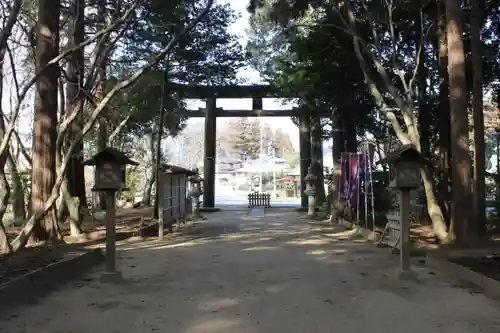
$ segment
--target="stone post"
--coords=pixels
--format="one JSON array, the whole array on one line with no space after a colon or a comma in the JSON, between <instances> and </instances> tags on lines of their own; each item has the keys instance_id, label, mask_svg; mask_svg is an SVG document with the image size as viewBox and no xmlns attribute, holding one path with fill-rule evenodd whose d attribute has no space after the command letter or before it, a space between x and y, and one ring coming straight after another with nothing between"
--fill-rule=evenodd
<instances>
[{"instance_id":1,"label":"stone post","mask_svg":"<svg viewBox=\"0 0 500 333\"><path fill-rule=\"evenodd\" d=\"M316 185L318 178L313 172L313 168L311 164L308 169L308 172L304 180L306 184L305 194L308 196L308 215L309 217L313 217L315 216L316 204L316 197L317 193L316 189Z\"/></svg>"},{"instance_id":2,"label":"stone post","mask_svg":"<svg viewBox=\"0 0 500 333\"><path fill-rule=\"evenodd\" d=\"M106 223L106 270L101 277L101 281L106 282L119 282L122 280L122 276L121 272L116 269L116 214L115 210L116 202L115 204L116 191L105 191L106 203L106 211L105 215Z\"/></svg>"},{"instance_id":3,"label":"stone post","mask_svg":"<svg viewBox=\"0 0 500 333\"><path fill-rule=\"evenodd\" d=\"M409 216L410 210L410 189L402 188L400 191L400 200L399 204L400 208L401 223L400 238L400 266L401 264L400 278L405 279L411 279L416 277L410 266L411 249L410 226Z\"/></svg>"},{"instance_id":4,"label":"stone post","mask_svg":"<svg viewBox=\"0 0 500 333\"><path fill-rule=\"evenodd\" d=\"M308 203L308 198L306 193L305 195L305 189L306 185L304 179L307 173L308 168L311 163L311 140L310 125L309 116L303 115L301 111L299 111L299 126L300 156L300 181L301 203L301 207L307 207Z\"/></svg>"},{"instance_id":5,"label":"stone post","mask_svg":"<svg viewBox=\"0 0 500 333\"><path fill-rule=\"evenodd\" d=\"M215 183L216 161L216 97L207 98L205 113L206 111L205 120L205 145L204 170L204 185L203 206L206 208L215 208Z\"/></svg>"}]
</instances>

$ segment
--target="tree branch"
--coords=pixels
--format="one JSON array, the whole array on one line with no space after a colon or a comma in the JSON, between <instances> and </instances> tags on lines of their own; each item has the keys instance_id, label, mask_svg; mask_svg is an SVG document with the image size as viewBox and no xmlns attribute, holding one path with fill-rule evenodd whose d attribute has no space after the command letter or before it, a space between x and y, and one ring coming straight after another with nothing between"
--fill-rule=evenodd
<instances>
[{"instance_id":1,"label":"tree branch","mask_svg":"<svg viewBox=\"0 0 500 333\"><path fill-rule=\"evenodd\" d=\"M12 32L12 30L16 22L20 12L23 2L23 0L14 0L14 1L10 10L9 16L6 23L2 28L0 32L0 50L2 50L6 47L7 43L8 40ZM3 58L0 62L0 63L3 62Z\"/></svg>"},{"instance_id":2,"label":"tree branch","mask_svg":"<svg viewBox=\"0 0 500 333\"><path fill-rule=\"evenodd\" d=\"M115 129L110 135L108 139L109 143L112 144L116 138L118 136L132 116L128 115L121 121Z\"/></svg>"},{"instance_id":3,"label":"tree branch","mask_svg":"<svg viewBox=\"0 0 500 333\"><path fill-rule=\"evenodd\" d=\"M193 29L196 25L210 10L215 0L208 0L206 6L198 16L186 27L172 38L172 39L149 63L138 70L127 79L122 80L118 83L107 93L94 110L80 132L73 140L61 163L61 165L57 173L56 181L52 189L51 195L44 204L44 209L33 214L25 226L11 244L14 251L25 245L35 225L51 208L59 196L62 183L65 178L64 176L73 153L79 143L83 138L94 126L101 112L117 92L131 85L136 81L148 70L154 66L170 52L177 43L180 38L187 32Z\"/></svg>"},{"instance_id":4,"label":"tree branch","mask_svg":"<svg viewBox=\"0 0 500 333\"><path fill-rule=\"evenodd\" d=\"M3 155L8 147L9 142L19 115L21 104L28 92L44 70L48 67L57 63L78 49L90 44L101 36L115 29L120 24L126 22L128 18L134 10L138 3L136 0L121 17L121 18L103 30L97 33L83 42L62 52L56 57L48 62L43 68L36 72L19 94L19 97L11 114L11 120L8 125L6 132L0 144L0 156ZM4 167L1 164L0 167Z\"/></svg>"}]
</instances>

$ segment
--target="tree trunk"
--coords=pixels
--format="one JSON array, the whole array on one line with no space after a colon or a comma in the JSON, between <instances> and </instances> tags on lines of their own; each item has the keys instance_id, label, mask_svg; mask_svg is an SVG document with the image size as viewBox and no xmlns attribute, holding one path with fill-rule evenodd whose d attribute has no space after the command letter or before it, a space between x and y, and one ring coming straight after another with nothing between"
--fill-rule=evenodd
<instances>
[{"instance_id":1,"label":"tree trunk","mask_svg":"<svg viewBox=\"0 0 500 333\"><path fill-rule=\"evenodd\" d=\"M0 168L0 245L3 253L8 253L12 250L8 240L7 235L6 228L3 222L3 218L7 209L10 195L10 187L4 170ZM3 119L1 119L0 122L3 123Z\"/></svg>"},{"instance_id":2,"label":"tree trunk","mask_svg":"<svg viewBox=\"0 0 500 333\"><path fill-rule=\"evenodd\" d=\"M356 153L357 151L357 140L356 125L352 120L350 116L347 112L344 112L342 117L343 133L345 152Z\"/></svg>"},{"instance_id":3,"label":"tree trunk","mask_svg":"<svg viewBox=\"0 0 500 333\"><path fill-rule=\"evenodd\" d=\"M331 116L332 128L332 155L333 163L332 178L330 188L329 200L330 208L330 222L334 223L337 222L339 212L337 207L339 187L340 186L339 182L341 174L341 155L344 150L344 143L343 138L341 116L341 112L337 110L333 111Z\"/></svg>"},{"instance_id":4,"label":"tree trunk","mask_svg":"<svg viewBox=\"0 0 500 333\"><path fill-rule=\"evenodd\" d=\"M155 164L156 166L155 147L155 139L154 132L153 128L151 133L150 140L150 153L152 158L151 159L151 174L146 183L145 186L143 194L143 199L142 201L145 206L151 206L152 191L156 176L156 171Z\"/></svg>"},{"instance_id":5,"label":"tree trunk","mask_svg":"<svg viewBox=\"0 0 500 333\"><path fill-rule=\"evenodd\" d=\"M59 68L57 63L46 67L47 63L58 55L59 39L59 27L60 1L50 0L38 0L38 19L36 53L36 71L43 70L36 83L35 109L33 139L32 178L32 210L34 215L43 211L45 202L49 199L55 181L58 102L58 88ZM61 235L54 214L49 212L36 224L30 238L30 242L51 241L58 241Z\"/></svg>"},{"instance_id":6,"label":"tree trunk","mask_svg":"<svg viewBox=\"0 0 500 333\"><path fill-rule=\"evenodd\" d=\"M446 32L446 25L443 6L440 4L438 7L438 12L437 16L438 24L436 40L436 49L438 50L439 74L441 81L439 87L438 120L439 126L439 136L438 140L439 154L439 166L437 190L437 196L445 221L450 225L450 200L451 202L450 187L451 183L449 170L450 166L450 118L449 95L449 80L447 71L448 59Z\"/></svg>"},{"instance_id":7,"label":"tree trunk","mask_svg":"<svg viewBox=\"0 0 500 333\"><path fill-rule=\"evenodd\" d=\"M450 83L450 134L453 139L451 142L452 161L451 165L452 179L452 222L457 243L462 244L468 241L471 231L470 224L472 219L469 206L472 199L470 182L471 168L471 160L469 152L469 138L467 100L467 89L465 73L465 60L464 47L462 39L461 2L458 0L445 0L446 20L446 25L448 56L448 72Z\"/></svg>"},{"instance_id":8,"label":"tree trunk","mask_svg":"<svg viewBox=\"0 0 500 333\"><path fill-rule=\"evenodd\" d=\"M11 177L12 187L12 194L11 203L14 215L14 219L17 221L24 221L26 218L26 210L24 190L23 184L18 172L16 164L11 154L7 154L7 166L9 173Z\"/></svg>"},{"instance_id":9,"label":"tree trunk","mask_svg":"<svg viewBox=\"0 0 500 333\"><path fill-rule=\"evenodd\" d=\"M480 28L481 26L481 9L480 11L478 0L471 0L471 52L473 71L472 104L474 136L474 200L475 216L477 227L475 230L471 229L470 232L483 236L486 230L485 211L485 145L484 128L483 105L483 74L482 63L481 40Z\"/></svg>"},{"instance_id":10,"label":"tree trunk","mask_svg":"<svg viewBox=\"0 0 500 333\"><path fill-rule=\"evenodd\" d=\"M101 101L105 95L106 72L107 62L106 58L101 64L97 70L97 75L96 82L97 86L96 91L96 97L97 101ZM108 129L106 119L106 115L105 113L99 118L98 127L98 136L97 141L98 151L102 151L104 149L108 146ZM103 31L106 27L106 15L107 11L106 6L106 0L98 0L97 7L98 11L97 20L98 29ZM98 205L100 209L105 209L106 201L106 197L103 192L99 192L98 197ZM99 40L106 37L104 34Z\"/></svg>"},{"instance_id":11,"label":"tree trunk","mask_svg":"<svg viewBox=\"0 0 500 333\"><path fill-rule=\"evenodd\" d=\"M66 173L66 180L62 187L63 195L66 205L68 213L67 221L70 226L71 235L76 236L83 233L81 226L86 208L85 181L83 161L83 142L80 143L73 154ZM84 99L80 89L83 81L84 67L84 49L80 48L69 56L68 69L67 68L68 81L66 88L66 111L69 115L76 111L82 113ZM73 0L70 9L72 23L68 25L68 35L72 46L79 45L84 39L84 10L85 0ZM71 144L70 140L81 131L81 115L72 124L67 134L67 148Z\"/></svg>"},{"instance_id":12,"label":"tree trunk","mask_svg":"<svg viewBox=\"0 0 500 333\"><path fill-rule=\"evenodd\" d=\"M426 89L427 72L425 64L425 41L422 46L421 44L420 46L422 50L419 55L419 64L417 82L418 80L418 103L419 107L418 118L420 137L420 142L421 152L425 157L429 157L430 151L430 134L431 120L429 116L429 112L426 101Z\"/></svg>"},{"instance_id":13,"label":"tree trunk","mask_svg":"<svg viewBox=\"0 0 500 333\"><path fill-rule=\"evenodd\" d=\"M419 66L417 79L418 83L418 104L419 108L418 115L418 119L420 138L420 147L422 155L429 159L430 155L430 140L431 134L430 130L432 123L427 102L426 90L427 86L427 75L428 77L427 69L425 65L425 49L426 41L420 39L421 41L417 43L417 48L420 48L421 52L419 53L418 66ZM425 201L420 199L425 198L425 189L423 194L419 190L419 203L422 204L421 216L425 217L428 211ZM424 36L425 32L421 29L420 36ZM425 22L421 21L420 24L421 28L424 26Z\"/></svg>"},{"instance_id":14,"label":"tree trunk","mask_svg":"<svg viewBox=\"0 0 500 333\"><path fill-rule=\"evenodd\" d=\"M10 195L10 188L4 169L5 164L9 153L8 149L0 156L0 244L2 248L2 253L7 253L11 252L11 248L9 242L7 238L7 234L5 226L3 222L3 218L7 209L9 201ZM3 109L0 104L0 138L3 139L5 135L5 127ZM3 93L3 69L0 65L0 99ZM5 58L5 53L3 50L0 54L0 63L3 63L3 59Z\"/></svg>"},{"instance_id":15,"label":"tree trunk","mask_svg":"<svg viewBox=\"0 0 500 333\"><path fill-rule=\"evenodd\" d=\"M313 167L312 171L318 179L317 178L316 185L316 203L319 207L323 204L326 198L324 186L323 158L322 141L322 129L321 118L317 116L313 116L311 124L311 158L312 156L311 164Z\"/></svg>"}]
</instances>

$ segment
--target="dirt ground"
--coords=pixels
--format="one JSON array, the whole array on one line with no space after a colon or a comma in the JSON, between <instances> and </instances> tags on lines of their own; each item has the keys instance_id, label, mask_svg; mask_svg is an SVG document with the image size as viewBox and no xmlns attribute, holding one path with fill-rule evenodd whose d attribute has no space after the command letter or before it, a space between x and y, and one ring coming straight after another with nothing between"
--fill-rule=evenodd
<instances>
[{"instance_id":1,"label":"dirt ground","mask_svg":"<svg viewBox=\"0 0 500 333\"><path fill-rule=\"evenodd\" d=\"M84 223L83 227L86 232L85 238L73 238L68 236L69 231L62 227L62 231L66 244L61 244L45 247L29 247L8 255L0 254L0 284L19 276L46 266L52 263L63 260L82 252L87 246L99 244L104 241L105 235L104 219L97 219L93 222L88 221ZM128 237L139 228L141 223L147 223L152 213L150 208L142 209L125 209L117 212L116 220L117 232L117 239L122 239ZM9 228L9 239L14 239L19 231L19 228Z\"/></svg>"},{"instance_id":2,"label":"dirt ground","mask_svg":"<svg viewBox=\"0 0 500 333\"><path fill-rule=\"evenodd\" d=\"M500 333L500 307L498 302L446 278L423 266L414 266L419 281L413 282L397 280L398 258L389 254L387 249L376 249L373 245L349 238L350 232L340 228L327 227L318 222L309 223L297 214L283 210L267 211L228 210L212 214L198 226L196 233L163 242L151 241L126 244L121 247L118 264L126 280L121 284L100 283L100 277L103 267L98 267L85 278L49 295L37 304L19 309L0 322L0 332L75 333L105 332L110 333L166 332L171 333L204 333L335 332L349 333L388 332Z\"/></svg>"}]
</instances>

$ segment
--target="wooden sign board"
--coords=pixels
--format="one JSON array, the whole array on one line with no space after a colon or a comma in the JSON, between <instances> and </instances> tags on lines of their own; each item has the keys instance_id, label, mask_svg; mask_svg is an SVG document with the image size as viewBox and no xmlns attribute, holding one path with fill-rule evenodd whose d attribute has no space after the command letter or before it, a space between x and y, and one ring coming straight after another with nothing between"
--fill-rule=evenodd
<instances>
[{"instance_id":1,"label":"wooden sign board","mask_svg":"<svg viewBox=\"0 0 500 333\"><path fill-rule=\"evenodd\" d=\"M386 217L388 222L387 222L383 232L377 245L381 245L383 244L387 245L393 249L400 249L401 227L401 216L398 214L387 214Z\"/></svg>"}]
</instances>

